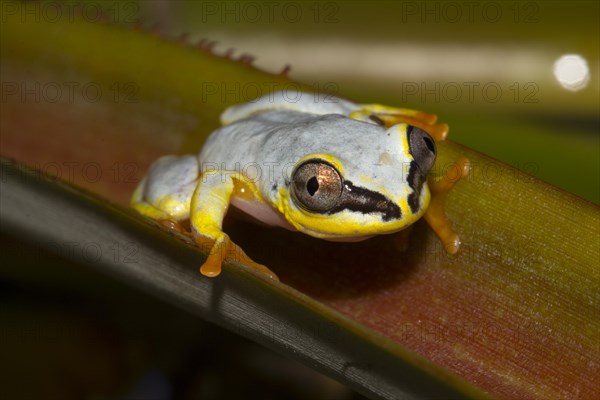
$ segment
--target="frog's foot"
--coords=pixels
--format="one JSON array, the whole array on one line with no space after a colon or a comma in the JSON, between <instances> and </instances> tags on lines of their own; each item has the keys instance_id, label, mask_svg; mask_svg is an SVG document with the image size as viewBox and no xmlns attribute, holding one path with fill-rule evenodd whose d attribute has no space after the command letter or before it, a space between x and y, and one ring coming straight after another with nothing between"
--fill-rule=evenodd
<instances>
[{"instance_id":1,"label":"frog's foot","mask_svg":"<svg viewBox=\"0 0 600 400\"><path fill-rule=\"evenodd\" d=\"M379 115L381 114L396 115L401 116L412 117L424 123L429 125L434 124L437 120L437 115L424 112L412 109L402 108L382 105L380 104L360 104L360 109L357 113L362 113Z\"/></svg>"},{"instance_id":2,"label":"frog's foot","mask_svg":"<svg viewBox=\"0 0 600 400\"><path fill-rule=\"evenodd\" d=\"M447 253L454 254L458 251L461 243L458 234L453 231L445 215L444 208L446 196L455 184L469 173L470 168L469 159L462 157L454 163L454 168L449 168L448 173L439 179L429 178L428 183L432 195L430 204L424 215L425 219L441 241ZM458 176L449 176L449 171L458 171Z\"/></svg>"},{"instance_id":3,"label":"frog's foot","mask_svg":"<svg viewBox=\"0 0 600 400\"><path fill-rule=\"evenodd\" d=\"M216 239L203 235L198 235L195 240L203 250L209 254L207 259L200 268L200 273L208 277L213 277L218 276L221 272L222 263L225 261L236 261L242 264L250 267L266 275L270 278L279 281L278 276L265 266L254 261L237 245L233 243L227 234L223 233Z\"/></svg>"},{"instance_id":4,"label":"frog's foot","mask_svg":"<svg viewBox=\"0 0 600 400\"><path fill-rule=\"evenodd\" d=\"M156 221L160 224L160 225L168 229L168 230L177 232L181 234L185 234L187 233L183 226L182 227L181 223L176 220L168 218L161 218Z\"/></svg>"},{"instance_id":5,"label":"frog's foot","mask_svg":"<svg viewBox=\"0 0 600 400\"><path fill-rule=\"evenodd\" d=\"M441 141L445 140L449 128L447 124L436 124L437 118L436 114L431 114L415 110L391 107L374 104L368 105L363 104L361 109L350 113L349 117L355 119L366 121L369 120L377 123L387 128L391 127L398 124L403 123L420 128L430 134L435 141Z\"/></svg>"},{"instance_id":6,"label":"frog's foot","mask_svg":"<svg viewBox=\"0 0 600 400\"><path fill-rule=\"evenodd\" d=\"M132 201L132 207L139 213L143 215L152 219L157 222L163 227L171 231L175 231L181 234L185 234L186 232L185 228L177 220L172 217L166 212L144 201Z\"/></svg>"},{"instance_id":7,"label":"frog's foot","mask_svg":"<svg viewBox=\"0 0 600 400\"><path fill-rule=\"evenodd\" d=\"M447 124L428 124L417 118L409 116L390 114L380 114L375 117L381 120L386 128L402 123L417 127L427 132L436 142L445 140L447 136L449 128Z\"/></svg>"}]
</instances>

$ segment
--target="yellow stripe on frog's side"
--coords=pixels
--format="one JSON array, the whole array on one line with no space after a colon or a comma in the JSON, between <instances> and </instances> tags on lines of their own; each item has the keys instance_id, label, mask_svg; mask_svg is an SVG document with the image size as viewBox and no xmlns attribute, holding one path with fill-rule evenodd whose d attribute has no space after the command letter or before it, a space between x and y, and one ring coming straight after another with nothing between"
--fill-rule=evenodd
<instances>
[{"instance_id":1,"label":"yellow stripe on frog's side","mask_svg":"<svg viewBox=\"0 0 600 400\"><path fill-rule=\"evenodd\" d=\"M399 135L402 142L402 150L408 158L412 161L413 157L410 153L409 149L408 134L407 136L408 125L405 123L401 123L389 129L394 129L395 133Z\"/></svg>"},{"instance_id":2,"label":"yellow stripe on frog's side","mask_svg":"<svg viewBox=\"0 0 600 400\"><path fill-rule=\"evenodd\" d=\"M362 110L366 111L370 113L393 114L399 114L409 116L417 116L425 113L416 110L389 106L378 104L361 104L360 106Z\"/></svg>"}]
</instances>

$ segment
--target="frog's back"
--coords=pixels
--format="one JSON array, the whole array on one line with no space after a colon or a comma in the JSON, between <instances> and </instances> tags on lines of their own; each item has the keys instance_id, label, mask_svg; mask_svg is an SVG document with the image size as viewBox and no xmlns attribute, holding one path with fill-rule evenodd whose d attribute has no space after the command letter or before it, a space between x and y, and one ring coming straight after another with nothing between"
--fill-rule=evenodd
<instances>
[{"instance_id":1,"label":"frog's back","mask_svg":"<svg viewBox=\"0 0 600 400\"><path fill-rule=\"evenodd\" d=\"M235 164L259 163L273 161L281 161L278 155L279 149L273 148L285 143L292 145L296 140L293 136L309 127L322 116L302 112L277 110L279 111L264 111L226 125L213 132L208 138L199 155L199 162L207 164L217 163L221 169L231 170L235 169Z\"/></svg>"},{"instance_id":2,"label":"frog's back","mask_svg":"<svg viewBox=\"0 0 600 400\"><path fill-rule=\"evenodd\" d=\"M385 129L375 124L367 123L351 119L339 114L320 115L294 111L275 110L262 112L224 126L211 134L199 155L200 162L226 164L228 170L232 163L275 162L294 162L308 153L349 151L348 158L360 158L365 148L378 148L381 141L383 146Z\"/></svg>"},{"instance_id":3,"label":"frog's back","mask_svg":"<svg viewBox=\"0 0 600 400\"><path fill-rule=\"evenodd\" d=\"M289 160L289 153L300 138L296 137L298 133L307 133L313 125L322 116L329 115L346 116L359 109L357 104L340 98L291 90L284 90L268 94L251 102L230 107L220 116L223 127L214 132L208 139L199 156L200 163L224 163L228 170L231 165L269 161L280 162ZM282 152L282 145L286 151Z\"/></svg>"}]
</instances>

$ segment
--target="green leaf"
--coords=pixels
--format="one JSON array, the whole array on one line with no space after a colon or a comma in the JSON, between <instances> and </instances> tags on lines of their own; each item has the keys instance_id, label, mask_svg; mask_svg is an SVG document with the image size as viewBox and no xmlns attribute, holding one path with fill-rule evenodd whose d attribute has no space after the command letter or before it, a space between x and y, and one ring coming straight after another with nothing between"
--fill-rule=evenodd
<instances>
[{"instance_id":1,"label":"green leaf","mask_svg":"<svg viewBox=\"0 0 600 400\"><path fill-rule=\"evenodd\" d=\"M242 89L300 87L283 76L271 76L242 63L213 56L210 52L138 31L109 25L86 23L80 20L21 24L19 16L8 15L1 29L3 95L0 142L3 156L18 160L21 164L4 163L2 186L2 231L46 243L85 237L107 246L115 241L137 243L143 261L136 265L103 260L102 270L282 352L298 358L372 396L392 399L407 395L419 397L482 397L482 391L494 397L535 398L596 398L600 393L593 379L600 367L600 293L600 208L497 161L450 141L441 144L436 170L440 174L460 155L471 159L471 176L457 185L448 198L447 213L464 241L458 256L447 256L429 228L421 221L409 232L407 250L398 247L396 237L385 236L358 243L329 243L294 233L237 222L225 228L251 257L268 266L282 278L282 284L267 281L238 265L228 265L219 279L206 279L196 272L203 258L185 238L172 236L125 209L133 189L152 161L163 154L194 152L217 125L219 112L232 103L247 100ZM63 94L53 103L52 88ZM92 196L60 181L91 191ZM54 183L46 174L62 178Z\"/></svg>"}]
</instances>

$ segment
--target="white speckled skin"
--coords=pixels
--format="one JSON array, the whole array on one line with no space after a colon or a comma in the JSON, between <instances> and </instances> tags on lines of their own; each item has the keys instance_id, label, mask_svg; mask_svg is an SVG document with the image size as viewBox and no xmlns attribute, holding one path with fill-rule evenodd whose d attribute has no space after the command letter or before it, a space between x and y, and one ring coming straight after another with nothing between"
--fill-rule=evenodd
<instances>
[{"instance_id":1,"label":"white speckled skin","mask_svg":"<svg viewBox=\"0 0 600 400\"><path fill-rule=\"evenodd\" d=\"M254 173L254 165L260 167L262 175L258 182L261 193L268 199L275 202L273 184L284 185L297 162L308 155L322 153L331 154L340 161L344 171L344 178L359 186L366 187L394 199L408 196L410 190L402 178L403 165L408 165L411 159L396 126L388 130L375 124L354 120L338 114L317 115L291 111L266 111L232 123L215 131L209 138L199 155L199 162L206 167L213 164L224 165L226 170L246 170L249 175Z\"/></svg>"},{"instance_id":2,"label":"white speckled skin","mask_svg":"<svg viewBox=\"0 0 600 400\"><path fill-rule=\"evenodd\" d=\"M223 125L227 125L231 123L262 111L275 110L281 111L286 110L320 115L331 114L339 114L348 116L351 112L359 110L360 106L357 104L331 95L321 94L314 94L303 92L286 90L267 94L253 101L239 105L231 107L224 111L221 116L221 121Z\"/></svg>"},{"instance_id":3,"label":"white speckled skin","mask_svg":"<svg viewBox=\"0 0 600 400\"><path fill-rule=\"evenodd\" d=\"M174 199L175 206L169 209L169 216L177 220L187 219L189 212L189 205L193 193L197 184L199 169L197 158L192 155L178 157L169 155L160 158L153 163L145 179L144 186L145 187L144 196L145 201L151 204L159 205L162 200L166 198L170 198ZM145 183L152 182L152 184Z\"/></svg>"},{"instance_id":4,"label":"white speckled skin","mask_svg":"<svg viewBox=\"0 0 600 400\"><path fill-rule=\"evenodd\" d=\"M360 105L340 99L297 92L276 92L254 102L232 107L223 113L222 120L225 125L212 133L197 157L198 164L195 170L191 156L161 159L156 162L141 188L137 199L158 206L162 195L175 195L181 206L177 219L185 217L194 188L194 175L216 170L240 173L255 184L264 201L260 202L232 197L231 204L267 224L301 230L310 235L327 239L354 241L368 238L376 234L398 231L421 216L429 201L429 191L425 183L420 196L421 210L417 213L410 212L406 200L412 191L406 181L409 164L412 160L406 138L406 125L400 124L387 129L373 122L365 122L347 117L350 113L360 109ZM296 163L313 155L326 154L338 161L343 178L353 184L382 194L399 206L406 223L382 222L381 214L344 210L329 217L341 223L348 221L360 227L351 232L337 233L330 228L326 230L315 226L307 226L282 213L282 201L280 188L289 188L290 176ZM287 201L294 213L305 212L292 202ZM285 100L290 98L297 99L294 103Z\"/></svg>"}]
</instances>

